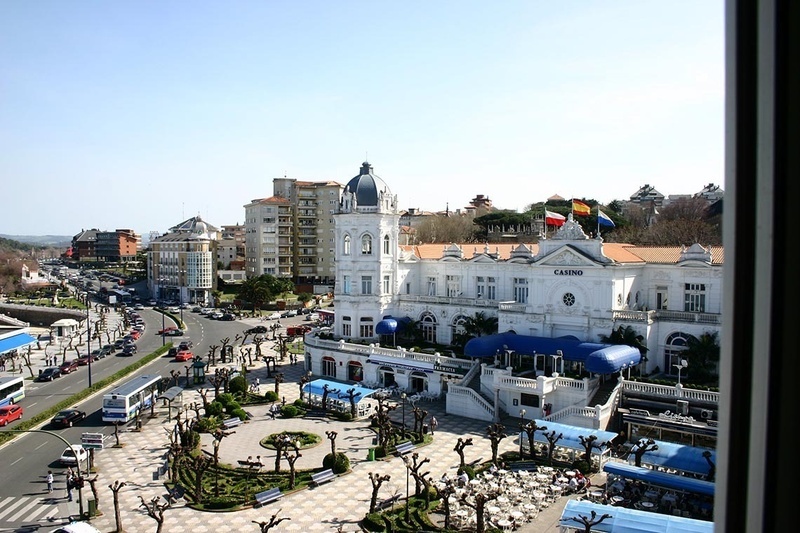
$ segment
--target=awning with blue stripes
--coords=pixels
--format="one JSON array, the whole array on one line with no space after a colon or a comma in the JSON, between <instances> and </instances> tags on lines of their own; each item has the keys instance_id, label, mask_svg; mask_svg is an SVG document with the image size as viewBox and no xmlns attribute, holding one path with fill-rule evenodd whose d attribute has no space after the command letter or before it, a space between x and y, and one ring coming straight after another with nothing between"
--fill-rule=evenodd
<instances>
[{"instance_id":1,"label":"awning with blue stripes","mask_svg":"<svg viewBox=\"0 0 800 533\"><path fill-rule=\"evenodd\" d=\"M715 492L715 484L712 482L681 475L663 472L643 467L638 467L626 463L612 462L608 462L602 467L606 473L616 475L629 479L639 480L649 484L661 487L685 491L689 493L713 496Z\"/></svg>"},{"instance_id":2,"label":"awning with blue stripes","mask_svg":"<svg viewBox=\"0 0 800 533\"><path fill-rule=\"evenodd\" d=\"M0 339L0 355L20 348L36 342L37 339L26 333L17 333L15 335Z\"/></svg>"},{"instance_id":3,"label":"awning with blue stripes","mask_svg":"<svg viewBox=\"0 0 800 533\"><path fill-rule=\"evenodd\" d=\"M624 508L625 507L602 505L583 500L572 499L568 501L561 515L560 524L562 529L568 527L572 530L583 531L585 527L583 522L572 519L591 516L593 510L598 517L607 514L612 516L590 527L592 532L639 533L714 533L714 522L693 519L670 515Z\"/></svg>"},{"instance_id":4,"label":"awning with blue stripes","mask_svg":"<svg viewBox=\"0 0 800 533\"><path fill-rule=\"evenodd\" d=\"M306 384L303 388L303 391L308 394L321 397L324 393L324 389L327 384L329 392L329 398L349 401L349 396L348 391L353 388L355 404L360 402L360 401L378 391L377 390L364 387L359 384L349 384L323 379L318 379Z\"/></svg>"}]
</instances>

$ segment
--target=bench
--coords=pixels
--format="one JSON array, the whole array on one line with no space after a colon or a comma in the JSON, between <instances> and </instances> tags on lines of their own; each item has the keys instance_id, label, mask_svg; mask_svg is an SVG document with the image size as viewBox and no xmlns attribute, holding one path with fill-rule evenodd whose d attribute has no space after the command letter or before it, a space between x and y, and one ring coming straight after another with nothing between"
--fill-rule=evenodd
<instances>
[{"instance_id":1,"label":"bench","mask_svg":"<svg viewBox=\"0 0 800 533\"><path fill-rule=\"evenodd\" d=\"M176 503L179 499L183 498L185 494L185 488L181 485L176 485L169 493L166 497L165 497L170 504Z\"/></svg>"},{"instance_id":2,"label":"bench","mask_svg":"<svg viewBox=\"0 0 800 533\"><path fill-rule=\"evenodd\" d=\"M396 451L398 455L403 455L413 450L416 446L410 441L408 441L403 443L396 446Z\"/></svg>"},{"instance_id":3,"label":"bench","mask_svg":"<svg viewBox=\"0 0 800 533\"><path fill-rule=\"evenodd\" d=\"M270 503L276 501L284 496L279 487L277 487L255 494L256 507Z\"/></svg>"},{"instance_id":4,"label":"bench","mask_svg":"<svg viewBox=\"0 0 800 533\"><path fill-rule=\"evenodd\" d=\"M223 429L229 429L237 426L241 424L242 420L238 417L232 417L223 421L222 424Z\"/></svg>"},{"instance_id":5,"label":"bench","mask_svg":"<svg viewBox=\"0 0 800 533\"><path fill-rule=\"evenodd\" d=\"M382 500L377 503L376 507L376 511L381 511L393 505L397 501L401 498L401 494L396 494L388 498Z\"/></svg>"},{"instance_id":6,"label":"bench","mask_svg":"<svg viewBox=\"0 0 800 533\"><path fill-rule=\"evenodd\" d=\"M336 478L336 473L335 475L331 468L311 475L311 480L314 485L319 485L328 481L330 481Z\"/></svg>"}]
</instances>

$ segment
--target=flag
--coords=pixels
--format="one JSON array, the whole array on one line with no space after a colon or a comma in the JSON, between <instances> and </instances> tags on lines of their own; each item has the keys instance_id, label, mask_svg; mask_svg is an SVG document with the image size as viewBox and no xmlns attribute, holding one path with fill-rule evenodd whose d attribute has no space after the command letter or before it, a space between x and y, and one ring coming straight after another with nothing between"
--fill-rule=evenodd
<instances>
[{"instance_id":1,"label":"flag","mask_svg":"<svg viewBox=\"0 0 800 533\"><path fill-rule=\"evenodd\" d=\"M591 210L590 206L583 202L578 200L572 199L572 210L575 215L582 216L586 216L590 215Z\"/></svg>"},{"instance_id":2,"label":"flag","mask_svg":"<svg viewBox=\"0 0 800 533\"><path fill-rule=\"evenodd\" d=\"M563 215L553 212L547 211L546 209L545 214L545 221L546 225L561 226L565 223L566 219Z\"/></svg>"},{"instance_id":3,"label":"flag","mask_svg":"<svg viewBox=\"0 0 800 533\"><path fill-rule=\"evenodd\" d=\"M615 227L614 221L604 213L598 209L598 213L597 217L599 225L610 227Z\"/></svg>"}]
</instances>

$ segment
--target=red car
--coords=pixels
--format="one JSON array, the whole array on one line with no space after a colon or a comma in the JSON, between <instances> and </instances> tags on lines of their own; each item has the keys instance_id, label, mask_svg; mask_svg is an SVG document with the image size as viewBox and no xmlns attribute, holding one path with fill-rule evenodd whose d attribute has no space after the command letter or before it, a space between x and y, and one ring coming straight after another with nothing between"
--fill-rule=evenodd
<instances>
[{"instance_id":1,"label":"red car","mask_svg":"<svg viewBox=\"0 0 800 533\"><path fill-rule=\"evenodd\" d=\"M60 365L59 368L62 374L67 374L78 370L79 364L77 360L70 360L72 361L67 361Z\"/></svg>"},{"instance_id":2,"label":"red car","mask_svg":"<svg viewBox=\"0 0 800 533\"><path fill-rule=\"evenodd\" d=\"M193 360L194 356L193 352L188 350L180 350L175 356L175 361L179 362L183 362Z\"/></svg>"},{"instance_id":3,"label":"red car","mask_svg":"<svg viewBox=\"0 0 800 533\"><path fill-rule=\"evenodd\" d=\"M138 340L141 335L141 332L137 330L134 329L129 332L129 334L134 340Z\"/></svg>"},{"instance_id":4,"label":"red car","mask_svg":"<svg viewBox=\"0 0 800 533\"><path fill-rule=\"evenodd\" d=\"M158 331L156 334L159 335L169 335L172 330L178 329L174 326L170 326Z\"/></svg>"},{"instance_id":5,"label":"red car","mask_svg":"<svg viewBox=\"0 0 800 533\"><path fill-rule=\"evenodd\" d=\"M0 426L5 426L14 421L22 418L23 414L23 407L16 404L11 404L1 407L0 408Z\"/></svg>"}]
</instances>

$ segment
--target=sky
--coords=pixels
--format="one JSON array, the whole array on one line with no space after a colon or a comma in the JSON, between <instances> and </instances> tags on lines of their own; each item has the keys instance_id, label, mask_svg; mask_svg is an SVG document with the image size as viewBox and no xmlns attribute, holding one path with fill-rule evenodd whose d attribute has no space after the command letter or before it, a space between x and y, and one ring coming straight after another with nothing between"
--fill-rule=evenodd
<instances>
[{"instance_id":1,"label":"sky","mask_svg":"<svg viewBox=\"0 0 800 533\"><path fill-rule=\"evenodd\" d=\"M589 0L583 1L505 0L501 2L462 0L383 2L341 0L175 1L40 0L0 2L0 180L4 201L0 213L0 235L74 235L85 229L132 229L146 237L197 215L215 226L244 223L244 204L273 195L273 178L348 183L366 159L398 198L399 207L434 211L463 209L478 194L488 197L498 209L522 210L555 194L607 203L628 198L647 183L663 194L695 194L708 184L724 185L724 0Z\"/></svg>"}]
</instances>

